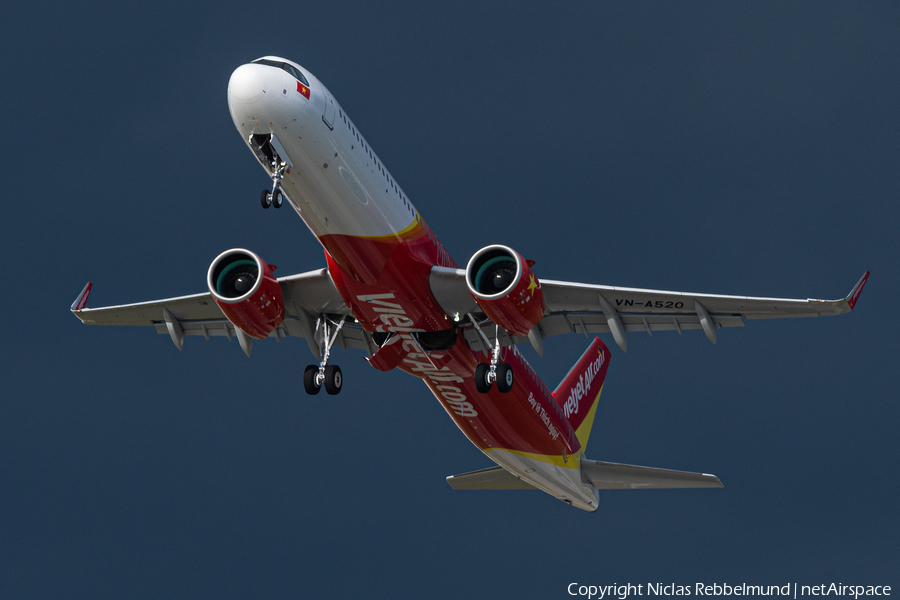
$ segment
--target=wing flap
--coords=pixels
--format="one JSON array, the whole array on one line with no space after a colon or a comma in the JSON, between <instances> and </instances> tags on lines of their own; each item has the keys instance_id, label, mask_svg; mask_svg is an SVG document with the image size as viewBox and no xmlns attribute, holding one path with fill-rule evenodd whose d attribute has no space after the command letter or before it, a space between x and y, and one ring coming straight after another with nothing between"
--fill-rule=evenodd
<instances>
[{"instance_id":1,"label":"wing flap","mask_svg":"<svg viewBox=\"0 0 900 600\"><path fill-rule=\"evenodd\" d=\"M719 488L724 487L720 480L714 475L708 474L605 462L586 460L582 459L582 475L595 489L665 489L688 488Z\"/></svg>"},{"instance_id":2,"label":"wing flap","mask_svg":"<svg viewBox=\"0 0 900 600\"><path fill-rule=\"evenodd\" d=\"M544 338L571 333L585 334L611 333L604 314L580 312L581 313L556 313L545 316L538 326ZM701 330L702 326L697 314L683 315L633 315L619 314L626 333L633 332L645 333L663 331ZM717 328L746 326L741 315L724 315L712 314L711 316ZM464 328L464 334L469 345L474 351L489 351L473 328ZM501 346L528 343L528 337L512 336L501 330Z\"/></svg>"},{"instance_id":3,"label":"wing flap","mask_svg":"<svg viewBox=\"0 0 900 600\"><path fill-rule=\"evenodd\" d=\"M179 321L183 336L204 336L207 340L211 337L227 337L229 340L236 335L234 325L226 319L217 319L186 321ZM350 348L359 349L371 353L371 349L368 344L363 329L353 325L344 325L338 335L336 345L345 349ZM268 337L278 339L285 337L307 338L307 337L298 317L289 315ZM169 334L166 322L162 320L157 320L152 323L158 334Z\"/></svg>"}]
</instances>

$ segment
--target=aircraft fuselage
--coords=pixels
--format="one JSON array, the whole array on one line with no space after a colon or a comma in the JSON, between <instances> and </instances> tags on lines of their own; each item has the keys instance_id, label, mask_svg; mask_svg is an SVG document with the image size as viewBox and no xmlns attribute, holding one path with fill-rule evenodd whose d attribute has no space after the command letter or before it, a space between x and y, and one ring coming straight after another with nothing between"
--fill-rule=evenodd
<instances>
[{"instance_id":1,"label":"aircraft fuselage","mask_svg":"<svg viewBox=\"0 0 900 600\"><path fill-rule=\"evenodd\" d=\"M597 491L582 482L580 464L583 449L550 392L515 346L504 348L500 359L513 367L514 383L511 392L501 393L494 386L489 393L478 393L473 376L478 363L486 361L486 353L473 351L455 322L462 316L446 314L432 295L428 280L433 266L452 267L458 266L332 94L307 69L278 57L264 57L270 64L244 64L232 74L228 91L229 108L237 130L271 176L274 166L267 161L273 152L286 163L279 185L287 200L325 249L329 274L346 305L363 328L370 333L391 334L375 356L423 380L466 437L492 460L531 484L584 510L597 510ZM450 348L426 352L411 332L443 332L457 338Z\"/></svg>"}]
</instances>

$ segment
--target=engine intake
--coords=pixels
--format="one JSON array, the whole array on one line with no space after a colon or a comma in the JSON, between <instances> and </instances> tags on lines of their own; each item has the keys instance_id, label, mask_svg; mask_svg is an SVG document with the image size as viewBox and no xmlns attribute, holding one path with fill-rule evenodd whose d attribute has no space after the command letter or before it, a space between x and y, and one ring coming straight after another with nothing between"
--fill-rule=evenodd
<instances>
[{"instance_id":1,"label":"engine intake","mask_svg":"<svg viewBox=\"0 0 900 600\"><path fill-rule=\"evenodd\" d=\"M538 323L543 316L545 305L543 295L539 281L531 269L531 263L509 247L498 245L492 245L479 250L470 260L466 269L466 281L471 293L487 316L513 335L524 336Z\"/></svg>"},{"instance_id":2,"label":"engine intake","mask_svg":"<svg viewBox=\"0 0 900 600\"><path fill-rule=\"evenodd\" d=\"M285 312L282 290L273 274L276 267L268 265L257 255L245 249L237 248L223 252L211 264L208 271L207 282L212 297L230 322L250 336L257 339L264 339L284 320Z\"/></svg>"}]
</instances>

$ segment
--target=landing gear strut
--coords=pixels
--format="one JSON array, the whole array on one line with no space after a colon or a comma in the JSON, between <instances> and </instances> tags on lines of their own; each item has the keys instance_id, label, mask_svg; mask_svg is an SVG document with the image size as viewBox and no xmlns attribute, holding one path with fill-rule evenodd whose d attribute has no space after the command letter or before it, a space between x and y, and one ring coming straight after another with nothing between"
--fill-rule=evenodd
<instances>
[{"instance_id":1,"label":"landing gear strut","mask_svg":"<svg viewBox=\"0 0 900 600\"><path fill-rule=\"evenodd\" d=\"M495 336L495 344L492 345L472 315L468 313L467 315L478 333L481 337L486 347L492 348L490 363L481 363L477 365L475 373L476 390L481 393L488 393L495 381L499 392L508 393L512 388L514 381L514 376L511 365L507 363L500 363L499 358L501 346L499 336L499 325L496 325Z\"/></svg>"},{"instance_id":2,"label":"landing gear strut","mask_svg":"<svg viewBox=\"0 0 900 600\"><path fill-rule=\"evenodd\" d=\"M346 320L347 316L342 316L339 322L335 323L323 315L318 319L316 327L316 337L322 336L322 344L324 348L322 360L318 366L314 365L307 366L304 373L304 387L307 393L311 395L317 394L323 385L328 394L335 395L341 391L342 385L342 374L339 366L333 365L328 365L331 349L338 335Z\"/></svg>"},{"instance_id":3,"label":"landing gear strut","mask_svg":"<svg viewBox=\"0 0 900 600\"><path fill-rule=\"evenodd\" d=\"M272 189L271 193L267 188L263 190L261 196L261 204L264 209L274 206L276 209L281 207L284 202L284 196L280 186L280 182L283 178L287 165L285 161L276 162L274 160L269 163L272 169Z\"/></svg>"}]
</instances>

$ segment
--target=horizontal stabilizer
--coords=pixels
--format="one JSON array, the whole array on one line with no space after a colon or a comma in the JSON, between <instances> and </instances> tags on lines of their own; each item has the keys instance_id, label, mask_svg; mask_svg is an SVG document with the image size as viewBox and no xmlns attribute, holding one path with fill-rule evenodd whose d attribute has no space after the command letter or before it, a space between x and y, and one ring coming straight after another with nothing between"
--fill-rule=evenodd
<instances>
[{"instance_id":1,"label":"horizontal stabilizer","mask_svg":"<svg viewBox=\"0 0 900 600\"><path fill-rule=\"evenodd\" d=\"M685 488L718 488L725 487L715 475L648 467L596 461L582 460L582 471L584 478L597 489L642 489Z\"/></svg>"},{"instance_id":2,"label":"horizontal stabilizer","mask_svg":"<svg viewBox=\"0 0 900 600\"><path fill-rule=\"evenodd\" d=\"M715 475L708 474L605 462L582 459L581 463L583 476L587 483L599 490L610 489L666 489L689 488L720 488L725 487ZM453 476L447 477L447 481L454 490L532 490L537 489L502 467L498 466Z\"/></svg>"},{"instance_id":3,"label":"horizontal stabilizer","mask_svg":"<svg viewBox=\"0 0 900 600\"><path fill-rule=\"evenodd\" d=\"M535 490L536 488L523 481L502 467L494 467L447 477L447 481L453 489L461 490Z\"/></svg>"}]
</instances>

